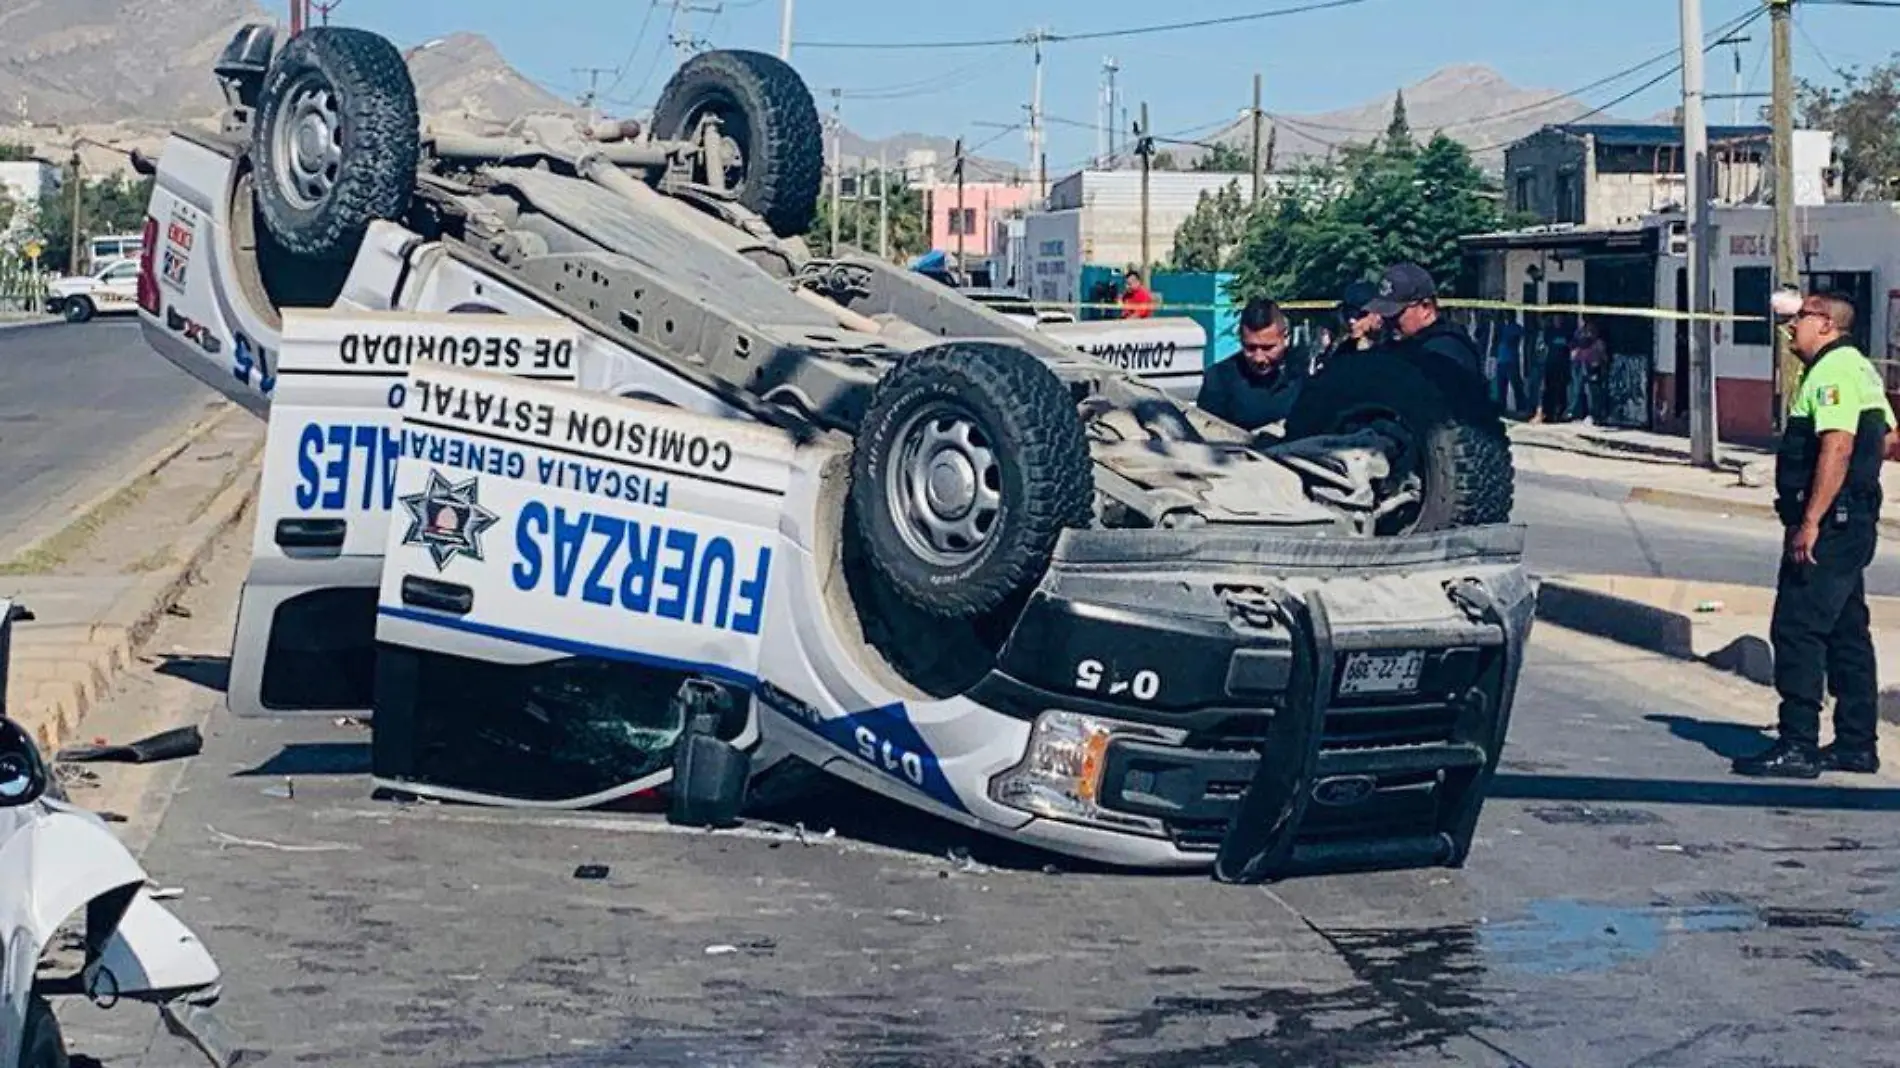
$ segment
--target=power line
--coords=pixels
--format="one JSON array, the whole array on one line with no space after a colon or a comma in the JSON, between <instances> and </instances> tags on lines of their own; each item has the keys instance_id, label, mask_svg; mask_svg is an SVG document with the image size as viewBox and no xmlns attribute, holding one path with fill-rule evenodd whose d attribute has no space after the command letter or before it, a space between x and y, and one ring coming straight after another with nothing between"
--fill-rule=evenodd
<instances>
[{"instance_id":1,"label":"power line","mask_svg":"<svg viewBox=\"0 0 1900 1068\"><path fill-rule=\"evenodd\" d=\"M894 50L980 48L1029 43L1033 37L1046 42L1089 41L1237 24L1362 4L1370 0L1309 0L1297 5L1217 18L1207 18L1116 29L1063 34L1046 32L1018 37L932 41L838 42L796 42L796 47L811 49Z\"/></svg>"},{"instance_id":2,"label":"power line","mask_svg":"<svg viewBox=\"0 0 1900 1068\"><path fill-rule=\"evenodd\" d=\"M614 79L603 93L601 97L610 97L625 79L648 33L657 5L648 5L633 42L615 74Z\"/></svg>"},{"instance_id":3,"label":"power line","mask_svg":"<svg viewBox=\"0 0 1900 1068\"><path fill-rule=\"evenodd\" d=\"M1795 27L1809 47L1827 68L1845 81L1851 81L1853 76L1832 62L1809 33L1800 19L1792 19Z\"/></svg>"},{"instance_id":4,"label":"power line","mask_svg":"<svg viewBox=\"0 0 1900 1068\"><path fill-rule=\"evenodd\" d=\"M1679 73L1683 67L1679 60L1665 71L1633 89L1568 121L1574 124L1602 113L1637 96ZM1714 48L1721 39L1746 27L1768 13L1769 8L1762 6L1742 17L1738 24L1725 26L1716 30L1704 44L1702 49L1705 53ZM1467 151L1473 155L1509 146L1519 139L1514 139L1481 146L1468 146Z\"/></svg>"}]
</instances>

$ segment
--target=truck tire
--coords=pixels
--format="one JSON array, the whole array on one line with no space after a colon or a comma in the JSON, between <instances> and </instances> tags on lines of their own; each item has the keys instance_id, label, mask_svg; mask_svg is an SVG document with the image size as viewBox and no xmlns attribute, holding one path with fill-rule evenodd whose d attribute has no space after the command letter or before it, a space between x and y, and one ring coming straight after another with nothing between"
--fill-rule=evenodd
<instances>
[{"instance_id":1,"label":"truck tire","mask_svg":"<svg viewBox=\"0 0 1900 1068\"><path fill-rule=\"evenodd\" d=\"M291 39L269 66L253 128L252 152L259 208L269 232L284 249L296 256L331 262L352 260L371 221L401 219L411 202L420 151L418 106L413 81L399 51L377 34L353 28L321 26L308 29Z\"/></svg>"},{"instance_id":2,"label":"truck tire","mask_svg":"<svg viewBox=\"0 0 1900 1068\"><path fill-rule=\"evenodd\" d=\"M1423 533L1455 528L1508 522L1514 504L1514 464L1507 431L1480 378L1454 364L1431 356L1413 357L1378 350L1342 357L1306 383L1286 423L1287 440L1352 432L1384 421L1404 445L1394 464L1394 483L1416 474L1422 501L1388 516L1377 532L1381 534Z\"/></svg>"},{"instance_id":3,"label":"truck tire","mask_svg":"<svg viewBox=\"0 0 1900 1068\"><path fill-rule=\"evenodd\" d=\"M789 238L806 235L815 219L823 172L823 129L809 89L795 69L774 56L754 51L718 50L698 54L681 66L664 88L654 109L653 132L657 139L673 141L693 139L700 119L711 114L719 119L724 135L738 145L742 158L742 176L725 180L743 206L761 216L776 235Z\"/></svg>"},{"instance_id":4,"label":"truck tire","mask_svg":"<svg viewBox=\"0 0 1900 1068\"><path fill-rule=\"evenodd\" d=\"M851 468L852 521L874 571L906 602L935 619L973 619L995 610L1040 580L1063 528L1087 526L1093 513L1092 463L1083 426L1066 387L1042 362L1021 349L992 342L962 342L922 349L904 358L879 381L858 431Z\"/></svg>"},{"instance_id":5,"label":"truck tire","mask_svg":"<svg viewBox=\"0 0 1900 1068\"><path fill-rule=\"evenodd\" d=\"M22 1038L20 1068L69 1068L68 1055L58 1023L48 1003L42 998L36 996L29 999Z\"/></svg>"},{"instance_id":6,"label":"truck tire","mask_svg":"<svg viewBox=\"0 0 1900 1068\"><path fill-rule=\"evenodd\" d=\"M82 296L68 298L64 306L63 316L66 323L77 324L85 323L94 317L96 310L94 305L90 298Z\"/></svg>"}]
</instances>

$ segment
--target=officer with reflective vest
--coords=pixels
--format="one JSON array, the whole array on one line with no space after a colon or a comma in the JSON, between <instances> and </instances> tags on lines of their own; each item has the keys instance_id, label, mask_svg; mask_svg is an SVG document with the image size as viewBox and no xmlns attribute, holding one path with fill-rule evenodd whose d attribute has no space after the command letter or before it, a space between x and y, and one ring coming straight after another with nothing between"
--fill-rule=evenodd
<instances>
[{"instance_id":1,"label":"officer with reflective vest","mask_svg":"<svg viewBox=\"0 0 1900 1068\"><path fill-rule=\"evenodd\" d=\"M1792 397L1776 465L1777 511L1787 531L1770 631L1776 688L1780 696L1778 740L1763 753L1735 761L1733 770L1742 775L1811 779L1826 771L1876 773L1877 678L1863 575L1876 549L1883 462L1893 450L1896 421L1877 369L1851 341L1855 312L1852 302L1835 294L1811 294L1800 301L1792 322L1793 348L1806 368ZM1834 695L1834 740L1826 749L1819 748L1820 715L1825 691Z\"/></svg>"}]
</instances>

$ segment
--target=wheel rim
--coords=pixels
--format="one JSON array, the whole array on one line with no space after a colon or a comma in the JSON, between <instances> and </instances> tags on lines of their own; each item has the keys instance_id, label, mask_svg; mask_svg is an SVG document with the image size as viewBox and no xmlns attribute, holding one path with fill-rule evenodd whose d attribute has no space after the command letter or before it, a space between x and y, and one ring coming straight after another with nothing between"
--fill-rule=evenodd
<instances>
[{"instance_id":1,"label":"wheel rim","mask_svg":"<svg viewBox=\"0 0 1900 1068\"><path fill-rule=\"evenodd\" d=\"M724 163L722 183L727 190L739 191L747 180L747 162L751 146L751 130L743 109L722 97L692 109L682 126L684 136L699 141L704 123L710 119L717 119Z\"/></svg>"},{"instance_id":2,"label":"wheel rim","mask_svg":"<svg viewBox=\"0 0 1900 1068\"><path fill-rule=\"evenodd\" d=\"M281 192L296 207L308 210L323 204L336 186L343 155L343 125L336 93L324 77L313 72L300 77L285 92L286 103L278 114L272 136L278 165L275 179Z\"/></svg>"},{"instance_id":3,"label":"wheel rim","mask_svg":"<svg viewBox=\"0 0 1900 1068\"><path fill-rule=\"evenodd\" d=\"M904 425L896 437L898 447L886 481L887 504L898 531L909 549L922 559L939 566L954 566L979 553L993 535L1002 509L1001 468L995 452L975 420L957 406L939 402L920 409Z\"/></svg>"}]
</instances>

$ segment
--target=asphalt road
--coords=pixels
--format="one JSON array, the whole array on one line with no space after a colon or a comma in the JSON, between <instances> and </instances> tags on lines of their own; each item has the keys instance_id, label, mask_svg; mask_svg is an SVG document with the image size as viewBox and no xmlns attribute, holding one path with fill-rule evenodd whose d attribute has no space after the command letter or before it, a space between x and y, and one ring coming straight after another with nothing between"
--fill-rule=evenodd
<instances>
[{"instance_id":1,"label":"asphalt road","mask_svg":"<svg viewBox=\"0 0 1900 1068\"><path fill-rule=\"evenodd\" d=\"M1513 520L1528 525L1527 561L1539 573L1577 572L1652 576L1773 587L1781 548L1781 530L1771 521L1743 516L1723 516L1625 502L1627 485L1520 471ZM1900 595L1900 550L1900 543L1881 542L1883 549L1868 572L1868 593Z\"/></svg>"},{"instance_id":2,"label":"asphalt road","mask_svg":"<svg viewBox=\"0 0 1900 1068\"><path fill-rule=\"evenodd\" d=\"M143 340L135 321L114 318L81 325L57 324L0 330L0 516L13 522L44 507L83 481L140 459L159 445L155 438L189 423L216 395L157 355Z\"/></svg>"},{"instance_id":3,"label":"asphalt road","mask_svg":"<svg viewBox=\"0 0 1900 1068\"><path fill-rule=\"evenodd\" d=\"M1109 875L1007 850L857 793L808 810L809 837L675 831L651 816L540 814L379 801L369 796L366 733L327 721L235 723L218 708L236 566L227 558L154 638L162 673L88 720L88 730L115 734L119 717L169 707L209 723L204 754L164 770L100 767L99 775L176 774L168 802L133 807L135 829L162 812L144 859L155 880L183 891L171 904L204 938L225 969L225 1018L270 1065L825 1066L1476 1066L1891 1065L1900 1037L1892 993L1900 987L1900 791L1894 778L1770 786L1729 777L1725 758L1762 742L1738 717L1737 682L1543 629L1535 636L1500 777L1468 868L1307 880L1261 889L1222 887L1202 877ZM103 1012L81 1004L64 1013L76 1052L110 1068L185 1068L200 1062L140 1005ZM576 879L580 864L606 865L605 879Z\"/></svg>"}]
</instances>

